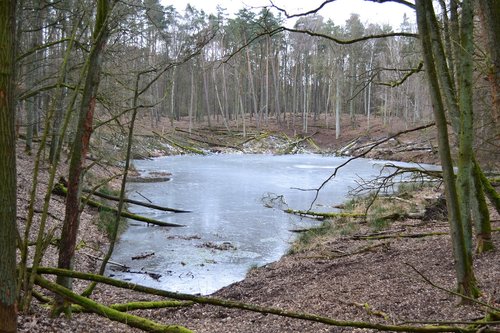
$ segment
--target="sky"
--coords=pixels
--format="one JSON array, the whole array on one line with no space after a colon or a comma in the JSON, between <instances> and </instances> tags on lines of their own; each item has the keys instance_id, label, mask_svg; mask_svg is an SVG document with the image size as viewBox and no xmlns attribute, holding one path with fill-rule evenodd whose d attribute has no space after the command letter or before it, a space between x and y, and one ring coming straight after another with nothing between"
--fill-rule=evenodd
<instances>
[{"instance_id":1,"label":"sky","mask_svg":"<svg viewBox=\"0 0 500 333\"><path fill-rule=\"evenodd\" d=\"M356 0L336 0L323 8L319 13L327 19L331 18L336 25L343 25L352 13L358 13L363 23L377 23L381 25L389 23L396 31L402 21L403 15L405 12L411 21L415 23L415 14L413 10L403 5L389 2L381 4L374 3L370 1ZM163 6L172 5L181 13L188 3L198 9L202 9L207 13L215 13L217 4L226 9L229 14L234 13L246 6L256 8L270 4L269 0L169 0L161 0ZM273 2L278 6L287 10L289 14L304 12L318 7L324 0L274 0Z\"/></svg>"}]
</instances>

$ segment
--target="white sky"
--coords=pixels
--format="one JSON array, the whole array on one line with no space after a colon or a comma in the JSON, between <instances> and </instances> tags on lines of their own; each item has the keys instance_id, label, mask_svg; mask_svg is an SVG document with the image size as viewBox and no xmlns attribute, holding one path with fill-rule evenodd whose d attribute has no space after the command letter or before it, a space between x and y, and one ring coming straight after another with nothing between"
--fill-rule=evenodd
<instances>
[{"instance_id":1,"label":"white sky","mask_svg":"<svg viewBox=\"0 0 500 333\"><path fill-rule=\"evenodd\" d=\"M330 18L338 25L343 25L353 12L359 14L362 22L376 23L383 24L388 23L397 31L405 12L410 19L410 21L415 22L415 14L412 9L400 4L388 2L380 4L369 1L357 0L337 0L327 5L318 13L326 18ZM207 13L215 13L217 4L227 9L227 14L232 14L245 7L257 7L271 4L268 0L161 0L163 5L173 5L179 12L183 11L188 3L198 9L202 9ZM304 12L318 7L324 0L274 0L274 3L278 6L286 9L289 14Z\"/></svg>"}]
</instances>

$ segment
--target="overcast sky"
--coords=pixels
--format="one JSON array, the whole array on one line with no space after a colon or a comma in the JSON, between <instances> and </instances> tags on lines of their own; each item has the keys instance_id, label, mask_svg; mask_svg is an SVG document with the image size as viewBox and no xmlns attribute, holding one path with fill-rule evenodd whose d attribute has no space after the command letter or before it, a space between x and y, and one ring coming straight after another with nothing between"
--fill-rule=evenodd
<instances>
[{"instance_id":1,"label":"overcast sky","mask_svg":"<svg viewBox=\"0 0 500 333\"><path fill-rule=\"evenodd\" d=\"M346 20L350 17L351 13L355 13L359 14L362 22L376 23L383 24L388 23L396 30L402 21L403 15L405 12L412 22L415 22L415 12L406 6L395 3L387 3L379 4L368 1L358 0L336 0L323 8L319 13L326 18L330 18L338 25L344 24ZM227 9L228 14L232 14L245 7L257 7L271 4L268 0L161 0L163 5L172 5L179 11L183 11L188 3L198 9L202 9L207 13L215 13L218 4ZM290 14L304 12L318 7L324 0L275 0L274 4L287 10Z\"/></svg>"}]
</instances>

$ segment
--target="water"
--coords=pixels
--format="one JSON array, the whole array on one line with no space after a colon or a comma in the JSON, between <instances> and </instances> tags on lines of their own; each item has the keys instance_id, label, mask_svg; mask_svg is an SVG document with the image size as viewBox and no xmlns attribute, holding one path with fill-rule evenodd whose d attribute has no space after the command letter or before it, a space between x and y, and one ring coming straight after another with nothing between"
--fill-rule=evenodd
<instances>
[{"instance_id":1,"label":"water","mask_svg":"<svg viewBox=\"0 0 500 333\"><path fill-rule=\"evenodd\" d=\"M180 292L208 294L236 281L243 279L250 268L278 260L287 250L295 235L290 230L310 227L315 221L284 213L280 208L308 210L316 192L303 190L318 188L321 184L346 158L326 157L315 155L224 155L194 156L187 155L158 158L153 160L134 161L134 166L145 173L164 170L173 174L171 181L158 183L130 183L127 188L129 198L144 201L144 196L158 205L193 211L189 213L167 213L136 206L129 207L132 212L160 220L186 225L182 228L170 228L151 226L132 220L116 247L112 260L130 267L137 274L117 271L110 264L107 274L117 278L161 289ZM336 176L320 193L313 207L314 211L333 211L332 207L345 201L349 190L357 186L358 180L372 178L379 175L384 162L358 159L341 169ZM264 207L262 198L282 196L286 203L269 208ZM154 252L154 256L132 261L132 257Z\"/></svg>"}]
</instances>

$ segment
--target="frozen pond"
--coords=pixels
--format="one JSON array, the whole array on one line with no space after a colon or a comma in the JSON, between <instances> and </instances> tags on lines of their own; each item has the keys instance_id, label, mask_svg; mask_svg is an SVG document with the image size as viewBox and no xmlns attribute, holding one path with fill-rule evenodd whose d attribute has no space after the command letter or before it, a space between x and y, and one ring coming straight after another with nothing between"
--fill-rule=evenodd
<instances>
[{"instance_id":1,"label":"frozen pond","mask_svg":"<svg viewBox=\"0 0 500 333\"><path fill-rule=\"evenodd\" d=\"M134 271L153 273L149 274L126 273L114 270L109 264L107 274L117 278L161 289L189 293L209 294L224 286L243 279L250 268L278 260L287 250L295 235L290 229L305 228L315 222L285 213L278 209L266 208L261 199L268 194L281 195L289 208L308 210L316 192L296 190L317 188L345 158L310 155L224 155L194 156L186 155L134 161L134 166L143 173L164 171L172 173L172 181L156 183L129 183L127 189L129 198L144 201L144 197L159 205L193 211L189 213L167 213L136 206L128 207L133 212L160 220L186 225L181 228L170 228L147 225L141 222L131 221L116 247L112 260L127 265ZM368 179L379 175L384 162L358 159L341 169L336 176L320 193L313 210L318 211L332 211L332 206L344 202L348 192L361 178ZM136 261L131 257L155 252L150 256Z\"/></svg>"}]
</instances>

